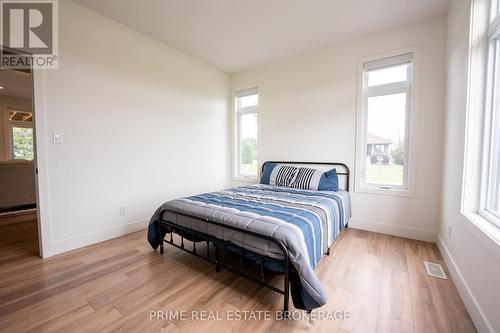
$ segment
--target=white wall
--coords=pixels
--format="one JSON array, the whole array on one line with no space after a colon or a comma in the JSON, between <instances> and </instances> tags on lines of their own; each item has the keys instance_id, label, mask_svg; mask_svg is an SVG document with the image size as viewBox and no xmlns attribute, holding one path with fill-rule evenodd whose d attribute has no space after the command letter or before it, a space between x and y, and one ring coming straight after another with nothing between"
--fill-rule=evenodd
<instances>
[{"instance_id":1,"label":"white wall","mask_svg":"<svg viewBox=\"0 0 500 333\"><path fill-rule=\"evenodd\" d=\"M413 46L420 49L420 80L418 84L417 109L413 111L415 115L417 148L416 183L416 194L414 198L352 192L353 214L350 226L427 240L434 240L439 217L441 179L442 127L444 109L446 21L444 16L438 16L420 22L338 44L331 47L270 64L247 72L231 75L232 90L258 85L260 95L260 162L267 160L313 160L346 162L354 175L355 155L357 64L361 58Z\"/></svg>"},{"instance_id":2,"label":"white wall","mask_svg":"<svg viewBox=\"0 0 500 333\"><path fill-rule=\"evenodd\" d=\"M500 247L496 246L496 253L487 247L487 239L476 237L481 231L474 232L472 223L461 214L461 198L462 192L465 136L467 103L467 88L469 57L469 29L471 0L453 0L448 13L448 22L447 51L448 65L447 108L445 123L445 135L443 173L442 206L442 216L439 232L439 239L438 244L452 274L454 281L479 332L500 332L499 306L500 302ZM451 233L447 232L451 226Z\"/></svg>"},{"instance_id":3,"label":"white wall","mask_svg":"<svg viewBox=\"0 0 500 333\"><path fill-rule=\"evenodd\" d=\"M37 115L37 130L41 131L39 138L46 147L40 153L39 167L42 174L40 193L49 196L48 207L40 213L49 219L50 227L43 230L51 243L44 255L53 254L145 228L150 217L160 204L175 197L223 188L227 185L228 165L228 110L227 106L229 83L227 75L197 60L70 1L59 1L59 18L59 69L35 72L35 104ZM64 144L55 144L51 142L51 131L64 132ZM119 216L119 206L126 206L127 215Z\"/></svg>"}]
</instances>

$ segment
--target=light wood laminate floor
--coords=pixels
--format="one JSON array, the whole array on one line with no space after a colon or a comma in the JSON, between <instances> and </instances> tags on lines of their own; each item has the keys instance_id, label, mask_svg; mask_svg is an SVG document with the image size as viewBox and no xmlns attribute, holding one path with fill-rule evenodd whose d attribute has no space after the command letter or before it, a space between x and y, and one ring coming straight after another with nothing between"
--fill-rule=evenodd
<instances>
[{"instance_id":1,"label":"light wood laminate floor","mask_svg":"<svg viewBox=\"0 0 500 333\"><path fill-rule=\"evenodd\" d=\"M150 320L151 310L182 311L189 317L195 311L199 314L218 313L221 319L239 310L278 311L282 309L282 296L228 271L216 273L212 265L167 245L163 256L149 248L144 231L42 260L37 257L36 232L33 221L23 224L2 222L0 217L0 332L154 332L158 331L215 332L364 332L474 332L475 329L451 280L443 280L426 276L423 260L444 263L437 247L433 244L352 229L347 229L336 242L331 255L322 259L317 269L318 275L329 296L329 302L320 310L327 311L347 311L351 315L349 320L249 320Z\"/></svg>"}]
</instances>

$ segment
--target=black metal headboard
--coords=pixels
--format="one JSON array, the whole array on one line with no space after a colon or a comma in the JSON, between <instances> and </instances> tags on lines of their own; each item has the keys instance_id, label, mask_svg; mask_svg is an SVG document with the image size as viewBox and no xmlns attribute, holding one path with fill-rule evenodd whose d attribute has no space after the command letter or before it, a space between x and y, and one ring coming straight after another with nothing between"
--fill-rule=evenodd
<instances>
[{"instance_id":1,"label":"black metal headboard","mask_svg":"<svg viewBox=\"0 0 500 333\"><path fill-rule=\"evenodd\" d=\"M302 161L298 162L290 161L267 161L263 163L262 168L262 173L263 171L266 163L285 164L309 165L324 165L339 166L343 168L345 170L337 170L337 175L346 177L345 186L345 191L349 191L350 176L350 172L349 168L346 164L342 163L324 162L306 162Z\"/></svg>"}]
</instances>

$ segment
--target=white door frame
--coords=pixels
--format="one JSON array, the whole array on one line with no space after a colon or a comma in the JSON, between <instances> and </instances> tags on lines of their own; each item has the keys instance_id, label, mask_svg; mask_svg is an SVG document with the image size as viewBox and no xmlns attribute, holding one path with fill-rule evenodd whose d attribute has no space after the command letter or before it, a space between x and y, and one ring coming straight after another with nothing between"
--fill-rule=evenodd
<instances>
[{"instance_id":1,"label":"white door frame","mask_svg":"<svg viewBox=\"0 0 500 333\"><path fill-rule=\"evenodd\" d=\"M49 142L45 97L45 70L36 69L32 71L32 91L33 117L35 132L35 149L36 159L35 157L37 208L38 236L39 240L39 251L40 257L45 258L52 255L52 248L50 216L48 170L47 149L47 143Z\"/></svg>"}]
</instances>

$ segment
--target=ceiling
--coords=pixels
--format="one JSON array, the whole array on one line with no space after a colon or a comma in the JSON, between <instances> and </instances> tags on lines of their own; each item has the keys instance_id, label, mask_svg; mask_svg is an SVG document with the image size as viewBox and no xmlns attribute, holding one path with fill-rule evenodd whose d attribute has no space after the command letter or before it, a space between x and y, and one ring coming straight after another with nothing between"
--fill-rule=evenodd
<instances>
[{"instance_id":1,"label":"ceiling","mask_svg":"<svg viewBox=\"0 0 500 333\"><path fill-rule=\"evenodd\" d=\"M8 69L0 69L0 87L4 87L0 91L0 95L22 98L31 98L32 94L31 85L31 77L29 73L22 72Z\"/></svg>"},{"instance_id":2,"label":"ceiling","mask_svg":"<svg viewBox=\"0 0 500 333\"><path fill-rule=\"evenodd\" d=\"M145 1L129 0L75 0L81 4L134 29L195 57L224 71L232 73L248 69L307 51L334 44L339 41L397 26L442 13L447 10L449 0L149 0Z\"/></svg>"}]
</instances>

